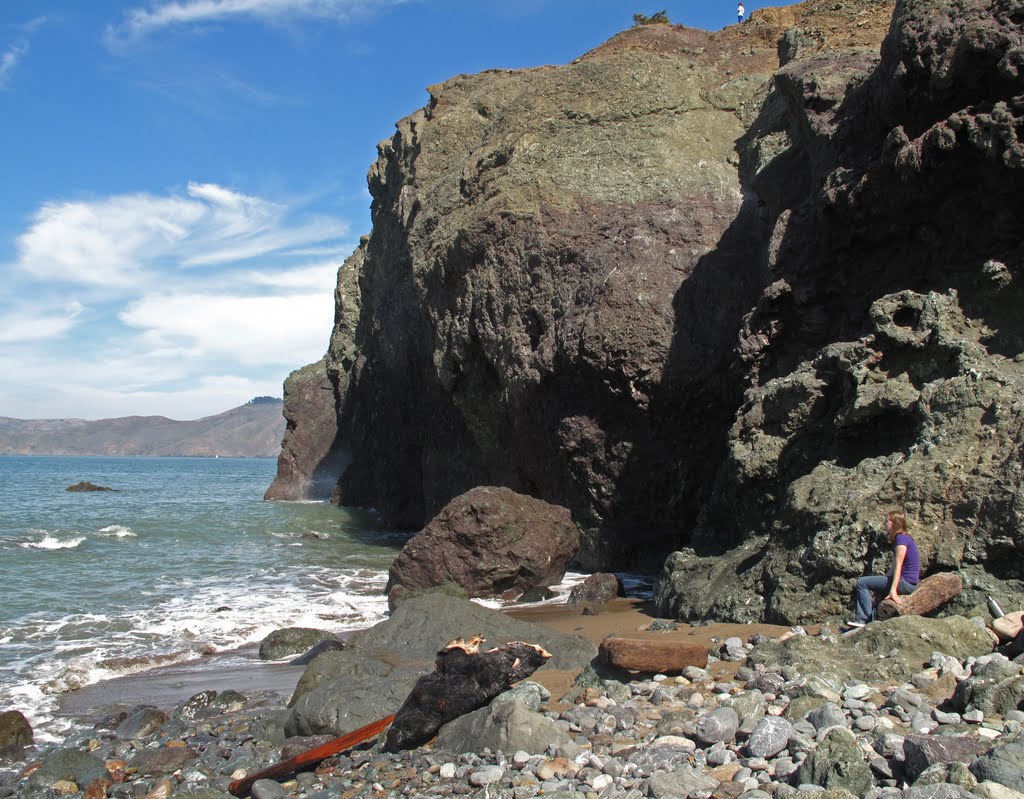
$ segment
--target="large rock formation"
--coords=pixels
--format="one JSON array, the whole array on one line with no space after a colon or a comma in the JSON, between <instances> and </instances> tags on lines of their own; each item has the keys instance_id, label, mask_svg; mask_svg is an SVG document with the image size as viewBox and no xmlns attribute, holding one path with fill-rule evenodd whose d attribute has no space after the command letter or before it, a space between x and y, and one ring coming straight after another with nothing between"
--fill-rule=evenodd
<instances>
[{"instance_id":1,"label":"large rock formation","mask_svg":"<svg viewBox=\"0 0 1024 799\"><path fill-rule=\"evenodd\" d=\"M478 484L503 485L571 509L585 536L581 559L593 566L656 565L672 549L656 594L663 609L680 617L794 622L843 613L853 577L880 566L879 526L884 509L906 508L928 569L956 569L966 578L960 607L977 604L984 592L1021 595L1024 506L1020 457L1024 441L1024 337L1019 200L1024 182L1024 57L1020 0L935 0L810 2L755 12L750 22L714 33L662 25L635 27L566 66L460 76L432 88L430 105L400 122L369 174L374 229L340 273L337 322L325 366L336 392L337 438L353 457L334 490L335 502L375 505L395 523L418 529L453 497Z\"/></svg>"}]
</instances>

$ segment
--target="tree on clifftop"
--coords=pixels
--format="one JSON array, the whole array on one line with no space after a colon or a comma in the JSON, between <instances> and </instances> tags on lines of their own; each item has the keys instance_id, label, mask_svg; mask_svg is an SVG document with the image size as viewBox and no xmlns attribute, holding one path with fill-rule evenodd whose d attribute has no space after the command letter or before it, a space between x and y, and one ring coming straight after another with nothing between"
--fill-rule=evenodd
<instances>
[{"instance_id":1,"label":"tree on clifftop","mask_svg":"<svg viewBox=\"0 0 1024 799\"><path fill-rule=\"evenodd\" d=\"M633 15L634 26L657 24L669 24L670 22L666 10L661 10L649 16L639 13Z\"/></svg>"}]
</instances>

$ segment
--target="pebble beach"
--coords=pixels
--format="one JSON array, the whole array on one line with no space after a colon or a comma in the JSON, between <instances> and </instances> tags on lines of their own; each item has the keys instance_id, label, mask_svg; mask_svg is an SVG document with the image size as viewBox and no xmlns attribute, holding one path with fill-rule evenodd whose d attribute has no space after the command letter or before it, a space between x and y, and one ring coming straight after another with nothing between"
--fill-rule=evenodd
<instances>
[{"instance_id":1,"label":"pebble beach","mask_svg":"<svg viewBox=\"0 0 1024 799\"><path fill-rule=\"evenodd\" d=\"M993 653L962 658L937 650L910 673L898 653L877 655L866 679L837 677L823 656L820 670L796 666L784 652L806 646L835 652L880 638L915 634L941 644L947 620L878 622L848 637L827 627L815 630L735 625L689 626L653 619L638 600L617 600L583 615L579 607L546 607L517 611L525 620L599 641L606 635L677 638L707 645L711 656L706 668L689 667L679 674L608 675L589 667L579 675L544 669L482 709L446 725L431 745L389 754L378 743L339 755L283 780L258 780L251 792L256 799L298 799L478 796L487 799L528 799L540 795L579 799L736 799L830 796L1011 799L1020 796L1024 742L1019 736L1024 715L992 686L1014 695L1023 681L1020 665ZM174 685L141 702L136 692L145 679L137 674L118 698L116 685L96 694L103 706L76 708L77 729L58 746L29 746L0 762L0 798L70 796L142 799L225 797L230 783L329 740L329 735L285 738L282 723L287 681L280 665L252 662L251 671L274 673L273 685L234 673L246 690L192 684L187 674L149 676L156 685Z\"/></svg>"}]
</instances>

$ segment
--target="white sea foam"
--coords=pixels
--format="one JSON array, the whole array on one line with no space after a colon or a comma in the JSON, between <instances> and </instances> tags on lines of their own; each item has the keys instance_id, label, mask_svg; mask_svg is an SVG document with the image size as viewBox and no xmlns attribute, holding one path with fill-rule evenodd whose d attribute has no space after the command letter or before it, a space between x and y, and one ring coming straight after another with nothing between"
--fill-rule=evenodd
<instances>
[{"instance_id":1,"label":"white sea foam","mask_svg":"<svg viewBox=\"0 0 1024 799\"><path fill-rule=\"evenodd\" d=\"M45 532L40 540L21 542L20 547L29 549L50 550L69 549L78 547L86 540L86 536L77 536L66 539L62 539Z\"/></svg>"},{"instance_id":2,"label":"white sea foam","mask_svg":"<svg viewBox=\"0 0 1024 799\"><path fill-rule=\"evenodd\" d=\"M120 525L114 524L98 529L98 534L105 537L111 537L119 539L137 537L137 534L128 527Z\"/></svg>"}]
</instances>

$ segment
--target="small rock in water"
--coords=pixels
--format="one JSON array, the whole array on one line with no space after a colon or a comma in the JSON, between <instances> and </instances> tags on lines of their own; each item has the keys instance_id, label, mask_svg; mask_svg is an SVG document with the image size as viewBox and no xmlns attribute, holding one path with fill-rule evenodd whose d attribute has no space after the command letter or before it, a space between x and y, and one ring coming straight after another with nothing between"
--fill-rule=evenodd
<instances>
[{"instance_id":1,"label":"small rock in water","mask_svg":"<svg viewBox=\"0 0 1024 799\"><path fill-rule=\"evenodd\" d=\"M81 482L68 486L64 491L71 492L109 492L114 490L109 487L97 485L87 481L81 481Z\"/></svg>"}]
</instances>

